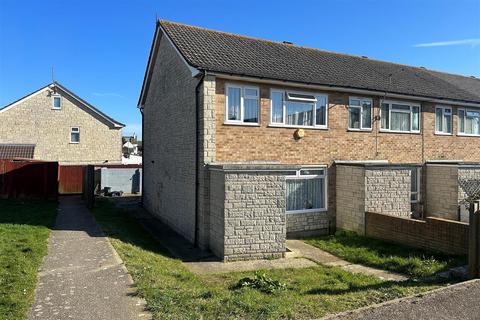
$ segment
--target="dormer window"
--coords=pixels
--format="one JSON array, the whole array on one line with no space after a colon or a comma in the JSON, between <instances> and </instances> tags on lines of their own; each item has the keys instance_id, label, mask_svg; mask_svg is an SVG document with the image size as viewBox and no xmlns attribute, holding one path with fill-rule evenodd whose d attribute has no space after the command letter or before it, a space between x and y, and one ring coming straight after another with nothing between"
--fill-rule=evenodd
<instances>
[{"instance_id":1,"label":"dormer window","mask_svg":"<svg viewBox=\"0 0 480 320\"><path fill-rule=\"evenodd\" d=\"M62 107L62 103L61 96L59 95L53 95L52 98L52 109L60 110Z\"/></svg>"}]
</instances>

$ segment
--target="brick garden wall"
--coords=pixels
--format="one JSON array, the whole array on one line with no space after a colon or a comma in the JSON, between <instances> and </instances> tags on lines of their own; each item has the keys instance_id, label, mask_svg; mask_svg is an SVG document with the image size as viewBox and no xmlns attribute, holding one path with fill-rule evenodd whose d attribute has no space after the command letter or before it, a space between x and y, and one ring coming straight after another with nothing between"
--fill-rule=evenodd
<instances>
[{"instance_id":1,"label":"brick garden wall","mask_svg":"<svg viewBox=\"0 0 480 320\"><path fill-rule=\"evenodd\" d=\"M458 165L440 165L426 164L426 177L425 181L426 187L426 199L425 210L426 216L438 217L446 219L457 220L458 218Z\"/></svg>"},{"instance_id":2,"label":"brick garden wall","mask_svg":"<svg viewBox=\"0 0 480 320\"><path fill-rule=\"evenodd\" d=\"M406 245L424 249L439 251L450 254L468 254L468 232L469 228L467 223L465 223L438 218L428 217L425 221L409 219L382 214L366 212L366 236L373 238Z\"/></svg>"}]
</instances>

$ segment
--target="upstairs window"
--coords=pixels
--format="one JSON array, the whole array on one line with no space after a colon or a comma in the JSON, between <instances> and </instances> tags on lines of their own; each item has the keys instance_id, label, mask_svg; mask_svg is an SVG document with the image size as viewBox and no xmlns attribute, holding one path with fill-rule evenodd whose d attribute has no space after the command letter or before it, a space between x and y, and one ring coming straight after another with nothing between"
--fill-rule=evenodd
<instances>
[{"instance_id":1,"label":"upstairs window","mask_svg":"<svg viewBox=\"0 0 480 320\"><path fill-rule=\"evenodd\" d=\"M349 124L348 126L349 130L372 130L372 99L356 98L350 98L349 103Z\"/></svg>"},{"instance_id":2,"label":"upstairs window","mask_svg":"<svg viewBox=\"0 0 480 320\"><path fill-rule=\"evenodd\" d=\"M452 109L448 107L436 107L435 114L435 120L436 118L435 127L435 133L438 134L452 134Z\"/></svg>"},{"instance_id":3,"label":"upstairs window","mask_svg":"<svg viewBox=\"0 0 480 320\"><path fill-rule=\"evenodd\" d=\"M56 109L58 110L62 108L62 103L61 96L57 95L53 95L52 98L52 109Z\"/></svg>"},{"instance_id":4,"label":"upstairs window","mask_svg":"<svg viewBox=\"0 0 480 320\"><path fill-rule=\"evenodd\" d=\"M271 92L271 125L291 127L306 127L327 128L327 96L320 94L303 93L273 90Z\"/></svg>"},{"instance_id":5,"label":"upstairs window","mask_svg":"<svg viewBox=\"0 0 480 320\"><path fill-rule=\"evenodd\" d=\"M80 141L80 132L78 127L73 127L71 128L70 137L70 143L78 144Z\"/></svg>"},{"instance_id":6,"label":"upstairs window","mask_svg":"<svg viewBox=\"0 0 480 320\"><path fill-rule=\"evenodd\" d=\"M420 132L420 105L413 105L403 102L394 102L384 101L381 105L381 131L402 132L411 132L415 133Z\"/></svg>"},{"instance_id":7,"label":"upstairs window","mask_svg":"<svg viewBox=\"0 0 480 320\"><path fill-rule=\"evenodd\" d=\"M480 136L480 109L458 109L458 134L463 135Z\"/></svg>"},{"instance_id":8,"label":"upstairs window","mask_svg":"<svg viewBox=\"0 0 480 320\"><path fill-rule=\"evenodd\" d=\"M226 88L226 117L225 122L232 124L259 124L259 89L255 87L248 87L229 85Z\"/></svg>"}]
</instances>

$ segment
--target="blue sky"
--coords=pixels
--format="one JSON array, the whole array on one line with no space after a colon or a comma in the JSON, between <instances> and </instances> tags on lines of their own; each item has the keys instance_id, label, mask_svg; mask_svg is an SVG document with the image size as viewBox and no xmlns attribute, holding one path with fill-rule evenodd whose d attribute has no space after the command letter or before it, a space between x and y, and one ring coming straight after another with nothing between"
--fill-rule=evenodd
<instances>
[{"instance_id":1,"label":"blue sky","mask_svg":"<svg viewBox=\"0 0 480 320\"><path fill-rule=\"evenodd\" d=\"M117 120L127 124L124 134L140 131L141 118L136 106L154 31L155 17L235 33L280 41L290 41L301 45L424 67L431 69L480 77L480 0L436 1L392 1L356 1L336 0L314 1L257 1L253 0L231 1L212 0L112 1L36 1L0 0L0 107L5 105L51 82L51 67L55 68L55 79Z\"/></svg>"}]
</instances>

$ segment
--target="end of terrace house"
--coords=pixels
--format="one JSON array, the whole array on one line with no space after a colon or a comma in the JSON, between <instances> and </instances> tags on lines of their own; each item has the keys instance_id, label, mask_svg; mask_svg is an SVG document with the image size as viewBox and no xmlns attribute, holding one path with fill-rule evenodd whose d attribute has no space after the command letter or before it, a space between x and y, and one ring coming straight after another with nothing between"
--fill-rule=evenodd
<instances>
[{"instance_id":1,"label":"end of terrace house","mask_svg":"<svg viewBox=\"0 0 480 320\"><path fill-rule=\"evenodd\" d=\"M459 180L480 180L480 157L477 151L480 146L480 79L445 73L420 68L248 37L165 21L158 21L153 41L139 103L143 118L144 154L144 207L191 242L214 253L225 261L284 256L286 238L331 233L336 227L365 233L365 213L369 211L408 218L438 217L461 221L459 205L463 196Z\"/></svg>"}]
</instances>

